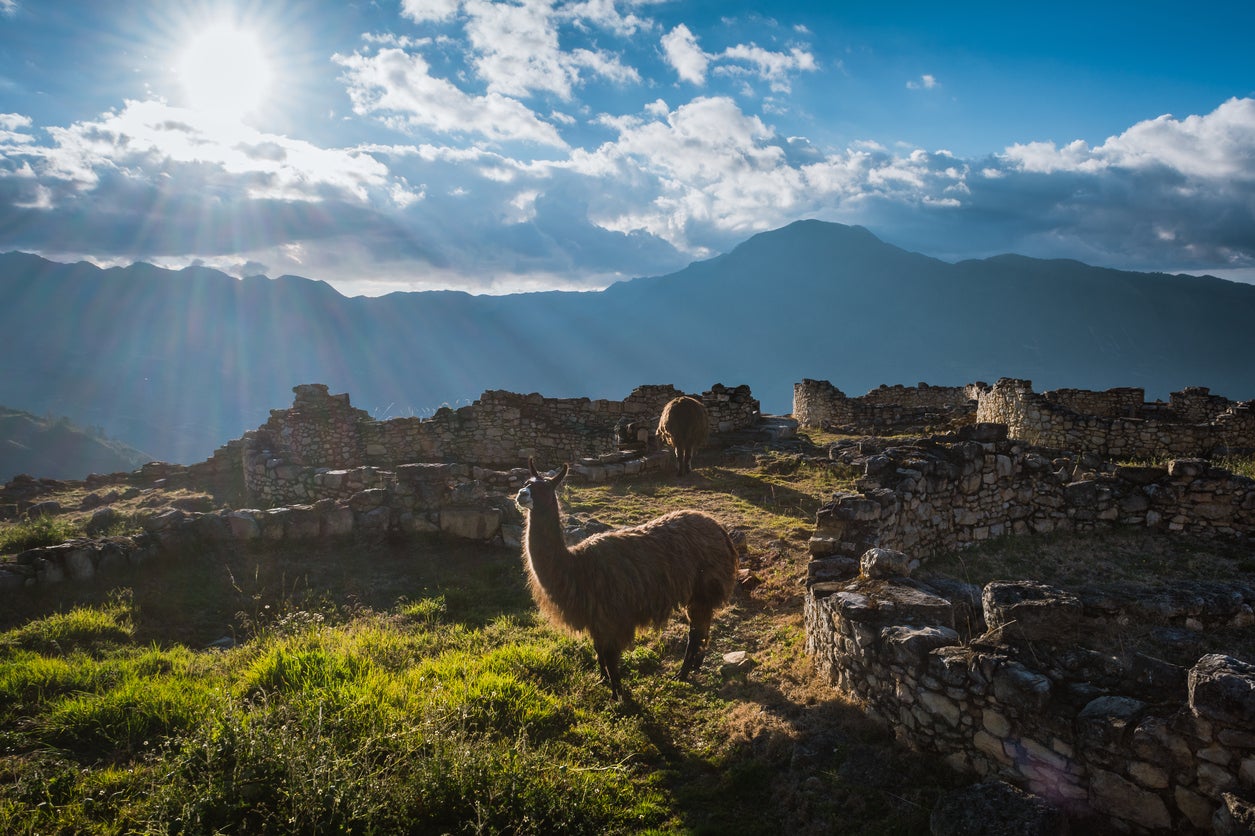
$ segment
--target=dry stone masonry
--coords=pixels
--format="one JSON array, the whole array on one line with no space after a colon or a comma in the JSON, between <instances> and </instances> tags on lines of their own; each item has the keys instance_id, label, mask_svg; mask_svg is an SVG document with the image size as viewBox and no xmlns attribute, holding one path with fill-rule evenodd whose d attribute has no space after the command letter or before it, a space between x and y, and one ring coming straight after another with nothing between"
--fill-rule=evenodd
<instances>
[{"instance_id":1,"label":"dry stone masonry","mask_svg":"<svg viewBox=\"0 0 1255 836\"><path fill-rule=\"evenodd\" d=\"M1210 457L1255 450L1255 402L1234 402L1210 394L1206 388L1195 387L1171 394L1169 403L1145 403L1142 389L1124 388L1098 392L1068 389L1034 394L1031 381L1005 378L978 395L977 422L1006 424L1012 437L1033 444L1081 452L1091 452L1118 460L1163 460L1169 458Z\"/></svg>"},{"instance_id":2,"label":"dry stone masonry","mask_svg":"<svg viewBox=\"0 0 1255 836\"><path fill-rule=\"evenodd\" d=\"M1255 630L1255 583L1188 583L1169 588L1070 591L1026 582L991 583L983 589L924 574L930 556L1003 535L1132 527L1255 545L1255 481L1196 459L1178 459L1159 466L1116 465L1096 455L1040 447L1012 439L1005 424L978 423L954 433L896 445L872 438L833 445L831 458L865 468L856 492L836 494L817 514L805 607L807 647L821 673L916 748L940 754L961 771L1022 786L1066 811L1087 832L1176 833L1241 833L1255 807L1255 666L1235 657L1211 654L1183 663L1165 661L1166 651L1142 652L1098 641L1139 624L1151 624L1177 652L1207 630ZM1134 400L1113 396L1111 409L1126 409Z\"/></svg>"},{"instance_id":3,"label":"dry stone masonry","mask_svg":"<svg viewBox=\"0 0 1255 836\"><path fill-rule=\"evenodd\" d=\"M860 397L849 397L829 382L806 379L794 385L793 416L802 427L873 434L917 433L945 429L957 423L970 423L975 414L977 393L985 386L978 383L963 387L941 387L920 383L917 387L881 386Z\"/></svg>"}]
</instances>

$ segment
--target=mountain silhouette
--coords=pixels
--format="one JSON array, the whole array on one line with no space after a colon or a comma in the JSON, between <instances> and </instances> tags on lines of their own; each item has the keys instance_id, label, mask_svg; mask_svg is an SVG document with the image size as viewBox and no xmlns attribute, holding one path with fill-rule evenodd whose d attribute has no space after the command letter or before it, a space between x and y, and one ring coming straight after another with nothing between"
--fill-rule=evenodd
<instances>
[{"instance_id":1,"label":"mountain silhouette","mask_svg":"<svg viewBox=\"0 0 1255 836\"><path fill-rule=\"evenodd\" d=\"M105 474L131 471L152 460L151 456L119 442L105 438L98 429L88 430L80 428L63 418L39 417L20 411L0 406L0 481L5 482L20 474L57 479L82 479L93 473Z\"/></svg>"},{"instance_id":2,"label":"mountain silhouette","mask_svg":"<svg viewBox=\"0 0 1255 836\"><path fill-rule=\"evenodd\" d=\"M957 385L1007 376L1033 379L1035 388L1141 386L1151 399L1194 384L1234 399L1254 398L1255 287L1210 277L1117 271L1070 261L1008 255L951 264L886 244L866 229L811 220L756 235L729 252L672 274L620 282L600 292L549 292L481 297L455 291L393 293L382 297L345 297L325 283L292 276L237 279L203 267L169 271L144 264L102 270L89 264L57 264L23 252L0 255L1 326L10 358L0 379L0 403L30 412L65 415L166 460L189 463L206 458L216 446L264 423L270 409L290 405L292 385L326 383L378 418L429 414L442 405L458 406L493 388L558 397L622 398L640 384L667 383L698 393L716 383L749 385L767 413L790 412L793 384L805 378L826 379L853 395L886 383Z\"/></svg>"}]
</instances>

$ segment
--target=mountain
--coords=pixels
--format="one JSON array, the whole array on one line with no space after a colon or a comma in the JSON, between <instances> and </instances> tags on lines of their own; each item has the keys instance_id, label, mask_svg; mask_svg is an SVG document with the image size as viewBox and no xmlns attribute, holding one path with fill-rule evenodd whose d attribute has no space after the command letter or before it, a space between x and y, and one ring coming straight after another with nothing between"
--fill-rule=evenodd
<instances>
[{"instance_id":1,"label":"mountain","mask_svg":"<svg viewBox=\"0 0 1255 836\"><path fill-rule=\"evenodd\" d=\"M41 418L24 412L0 406L0 482L5 482L22 473L44 478L81 479L92 473L129 472L152 460L150 456L120 442L106 439L99 430L87 431L74 426L68 419Z\"/></svg>"},{"instance_id":2,"label":"mountain","mask_svg":"<svg viewBox=\"0 0 1255 836\"><path fill-rule=\"evenodd\" d=\"M1254 398L1255 287L1208 277L1123 272L1062 260L1041 260L1012 255L952 264L892 246L860 227L803 220L753 237L729 252L672 274L620 282L600 292L552 292L482 297L447 290L346 298L325 283L296 277L238 279L201 267L172 272L144 264L102 270L89 264L57 264L23 253L0 254L0 330L11 349L0 379L0 402L67 416L170 461L196 462L290 403L292 385L323 382L378 418L430 413L440 406L467 403L489 388L555 397L622 398L639 384L670 383L688 391L748 383L768 413L788 413L794 383L808 377L828 380L854 395L884 383L955 385L1007 376L1033 379L1035 388L1141 386L1152 399L1195 384L1234 399Z\"/></svg>"}]
</instances>

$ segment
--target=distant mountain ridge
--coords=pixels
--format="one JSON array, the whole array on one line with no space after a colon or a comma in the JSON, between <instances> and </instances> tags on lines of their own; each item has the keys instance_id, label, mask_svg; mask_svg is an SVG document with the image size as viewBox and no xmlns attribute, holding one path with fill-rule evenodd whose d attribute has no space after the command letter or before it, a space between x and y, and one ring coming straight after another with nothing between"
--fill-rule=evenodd
<instances>
[{"instance_id":1,"label":"distant mountain ridge","mask_svg":"<svg viewBox=\"0 0 1255 836\"><path fill-rule=\"evenodd\" d=\"M0 406L0 482L6 482L19 474L58 479L82 479L92 473L129 472L152 460L151 456L120 442L106 438L98 432L80 428L65 419L43 418L24 412Z\"/></svg>"},{"instance_id":2,"label":"distant mountain ridge","mask_svg":"<svg viewBox=\"0 0 1255 836\"><path fill-rule=\"evenodd\" d=\"M354 404L383 419L468 402L489 388L552 396L622 398L639 384L670 383L691 392L716 384L749 384L767 412L788 413L795 381L824 378L854 395L884 383L955 385L1007 376L1033 379L1036 388L1141 386L1152 399L1195 384L1237 400L1255 398L1255 287L1214 278L1116 271L1064 260L1046 261L1011 255L951 264L889 245L864 228L804 220L754 236L728 253L671 274L620 282L600 292L550 292L481 297L455 291L396 293L381 297L345 297L323 282L294 277L237 279L203 267L171 272L145 264L103 270L88 264L58 264L24 253L0 254L0 332L15 350L0 377L0 402L38 413L64 414L164 459L186 463L205 459L216 446L264 423L270 409L289 406L292 385L317 381L350 394Z\"/></svg>"}]
</instances>

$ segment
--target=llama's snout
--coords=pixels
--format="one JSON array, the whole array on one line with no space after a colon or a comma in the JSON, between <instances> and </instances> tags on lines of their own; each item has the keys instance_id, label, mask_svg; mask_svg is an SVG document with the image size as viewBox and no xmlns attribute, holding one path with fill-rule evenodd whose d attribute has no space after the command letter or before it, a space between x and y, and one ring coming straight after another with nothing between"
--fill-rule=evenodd
<instances>
[{"instance_id":1,"label":"llama's snout","mask_svg":"<svg viewBox=\"0 0 1255 836\"><path fill-rule=\"evenodd\" d=\"M533 506L533 500L529 489L525 486L517 493L515 500L517 505L522 509L527 510L531 510Z\"/></svg>"}]
</instances>

